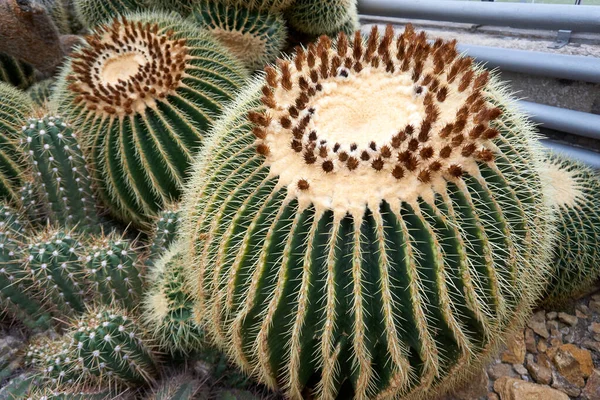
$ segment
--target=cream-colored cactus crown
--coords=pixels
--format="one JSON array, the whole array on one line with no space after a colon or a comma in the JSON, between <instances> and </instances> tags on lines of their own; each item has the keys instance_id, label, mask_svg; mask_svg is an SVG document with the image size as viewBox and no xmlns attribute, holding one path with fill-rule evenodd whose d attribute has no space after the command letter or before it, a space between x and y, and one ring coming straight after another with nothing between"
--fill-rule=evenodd
<instances>
[{"instance_id":1,"label":"cream-colored cactus crown","mask_svg":"<svg viewBox=\"0 0 600 400\"><path fill-rule=\"evenodd\" d=\"M420 197L427 199L443 188L448 180L460 179L463 173L478 175L478 162L493 163L495 150L493 139L499 135L492 122L503 112L487 101L485 88L490 74L475 67L471 58L459 56L455 42L438 41L429 45L424 33L417 34L410 25L395 39L392 27L388 26L382 38L375 27L366 43L359 31L352 39L341 33L335 47L329 38L323 37L314 45L298 50L293 59L280 61L277 66L266 68L266 84L263 88L264 113L249 113L249 120L254 124L257 152L265 156L272 174L279 176L279 182L305 206L312 204L321 209L331 209L342 214L361 214L367 206L375 207L383 200L393 204L403 201L411 202Z\"/></svg>"}]
</instances>

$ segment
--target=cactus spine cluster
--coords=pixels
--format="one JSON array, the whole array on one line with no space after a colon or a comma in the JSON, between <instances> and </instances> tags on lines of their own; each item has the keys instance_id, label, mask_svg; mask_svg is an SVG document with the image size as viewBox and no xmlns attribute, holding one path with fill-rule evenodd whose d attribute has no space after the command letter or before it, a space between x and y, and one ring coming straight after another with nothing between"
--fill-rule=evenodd
<instances>
[{"instance_id":1,"label":"cactus spine cluster","mask_svg":"<svg viewBox=\"0 0 600 400\"><path fill-rule=\"evenodd\" d=\"M192 24L181 22L178 16L151 13L134 15L97 28L94 34L88 38L89 45L76 52L57 85L53 101L83 136L82 143L99 187L100 199L115 217L139 227L147 227L149 220L159 212L163 206L177 199L193 157L201 146L204 133L223 108L224 102L232 98L235 91L244 84L247 72L233 57L206 32L201 31Z\"/></svg>"},{"instance_id":2,"label":"cactus spine cluster","mask_svg":"<svg viewBox=\"0 0 600 400\"><path fill-rule=\"evenodd\" d=\"M81 231L97 232L99 228L96 205L91 186L91 177L77 140L76 135L68 123L58 116L46 116L42 118L32 118L22 127L23 132L21 141L25 156L30 158L33 169L33 174L44 196L44 202L47 206L46 214L50 222L65 227L75 227Z\"/></svg>"},{"instance_id":3,"label":"cactus spine cluster","mask_svg":"<svg viewBox=\"0 0 600 400\"><path fill-rule=\"evenodd\" d=\"M23 184L23 180L26 173L26 163L18 148L18 134L20 127L24 124L26 119L33 111L33 103L25 93L17 90L8 84L0 82L0 99L2 99L0 106L0 199L3 199L15 205L20 205L19 197L20 199L19 191Z\"/></svg>"},{"instance_id":4,"label":"cactus spine cluster","mask_svg":"<svg viewBox=\"0 0 600 400\"><path fill-rule=\"evenodd\" d=\"M150 272L150 288L145 296L143 304L143 320L152 332L160 347L174 354L179 352L190 353L197 350L201 350L205 343L204 335L202 331L195 323L193 315L194 304L191 292L185 279L184 265L185 261L182 247L176 244L159 260L154 263Z\"/></svg>"},{"instance_id":5,"label":"cactus spine cluster","mask_svg":"<svg viewBox=\"0 0 600 400\"><path fill-rule=\"evenodd\" d=\"M35 71L33 67L26 63L19 61L8 55L0 53L0 82L4 82L21 89L26 89L32 85L35 80Z\"/></svg>"},{"instance_id":6,"label":"cactus spine cluster","mask_svg":"<svg viewBox=\"0 0 600 400\"><path fill-rule=\"evenodd\" d=\"M597 173L588 167L561 155L551 155L544 163L544 175L545 187L552 205L556 211L556 223L558 236L554 250L554 270L546 294L548 303L562 303L583 293L593 285L600 276L600 248L598 244L600 237L600 178Z\"/></svg>"},{"instance_id":7,"label":"cactus spine cluster","mask_svg":"<svg viewBox=\"0 0 600 400\"><path fill-rule=\"evenodd\" d=\"M186 268L195 291L197 317L235 363L270 387L281 387L291 399L301 399L306 389L323 399L335 399L345 381L356 398L416 396L430 398L434 392L447 390L470 368L480 366L487 354L519 326L541 290L549 270L550 212L542 193L539 172L541 155L532 126L511 107L511 100L491 75L459 55L454 42L427 42L426 35L409 28L396 38L390 25L382 37L375 28L365 42L359 31L351 40L341 33L335 46L328 37L267 69L265 78L248 89L219 121L196 166L185 197L182 233L188 253Z\"/></svg>"},{"instance_id":8,"label":"cactus spine cluster","mask_svg":"<svg viewBox=\"0 0 600 400\"><path fill-rule=\"evenodd\" d=\"M106 305L114 305L126 309L132 309L136 307L141 299L143 287L142 270L142 264L138 257L138 252L129 241L115 235L99 238L96 242L89 244L90 248L85 259L86 264L85 268L86 276L92 287L92 291L97 294L96 300Z\"/></svg>"},{"instance_id":9,"label":"cactus spine cluster","mask_svg":"<svg viewBox=\"0 0 600 400\"><path fill-rule=\"evenodd\" d=\"M283 17L278 13L262 11L256 11L240 6L220 4L211 0L202 0L195 6L193 14L195 22L201 27L210 31L217 40L226 47L251 70L261 69L267 64L275 60L286 45L287 33Z\"/></svg>"}]
</instances>

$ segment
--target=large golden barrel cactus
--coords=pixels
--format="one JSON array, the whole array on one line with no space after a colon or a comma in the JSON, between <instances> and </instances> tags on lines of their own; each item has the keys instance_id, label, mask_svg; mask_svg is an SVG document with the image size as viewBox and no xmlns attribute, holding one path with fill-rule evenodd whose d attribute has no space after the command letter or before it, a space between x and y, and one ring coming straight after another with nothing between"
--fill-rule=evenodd
<instances>
[{"instance_id":1,"label":"large golden barrel cactus","mask_svg":"<svg viewBox=\"0 0 600 400\"><path fill-rule=\"evenodd\" d=\"M512 100L490 74L459 55L453 42L428 43L425 34L408 29L396 38L390 26L382 37L375 29L365 42L359 32L350 40L342 33L334 45L328 37L267 69L266 76L247 90L217 123L210 141L199 158L184 197L182 237L187 247L187 276L195 288L196 312L209 333L233 361L267 385L282 388L290 398L299 399L311 392L320 399L413 397L427 398L450 387L484 360L520 324L543 287L549 268L549 207L541 189L539 169L541 158L532 126L512 108Z\"/></svg>"}]
</instances>

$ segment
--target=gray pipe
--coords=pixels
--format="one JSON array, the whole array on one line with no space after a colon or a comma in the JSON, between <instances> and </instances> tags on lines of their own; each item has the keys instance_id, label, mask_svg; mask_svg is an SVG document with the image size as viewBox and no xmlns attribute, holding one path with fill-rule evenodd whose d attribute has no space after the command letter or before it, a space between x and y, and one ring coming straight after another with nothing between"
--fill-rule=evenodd
<instances>
[{"instance_id":1,"label":"gray pipe","mask_svg":"<svg viewBox=\"0 0 600 400\"><path fill-rule=\"evenodd\" d=\"M592 57L566 55L550 53L519 50L471 45L458 45L459 50L481 62L485 63L489 68L500 68L501 70L522 73L530 75L538 75L555 78L589 82L600 83L600 58Z\"/></svg>"},{"instance_id":2,"label":"gray pipe","mask_svg":"<svg viewBox=\"0 0 600 400\"><path fill-rule=\"evenodd\" d=\"M402 18L446 21L486 25L507 26L530 29L569 30L580 32L600 32L600 6L551 5L543 4L480 2L452 1L392 0L358 0L359 13L369 15Z\"/></svg>"},{"instance_id":3,"label":"gray pipe","mask_svg":"<svg viewBox=\"0 0 600 400\"><path fill-rule=\"evenodd\" d=\"M579 161L593 168L600 170L600 153L595 152L576 147L571 146L549 140L541 140L542 144L548 149Z\"/></svg>"},{"instance_id":4,"label":"gray pipe","mask_svg":"<svg viewBox=\"0 0 600 400\"><path fill-rule=\"evenodd\" d=\"M530 116L531 120L539 124L543 127L558 131L600 140L600 115L571 110L535 103L520 100L519 105L524 112Z\"/></svg>"}]
</instances>

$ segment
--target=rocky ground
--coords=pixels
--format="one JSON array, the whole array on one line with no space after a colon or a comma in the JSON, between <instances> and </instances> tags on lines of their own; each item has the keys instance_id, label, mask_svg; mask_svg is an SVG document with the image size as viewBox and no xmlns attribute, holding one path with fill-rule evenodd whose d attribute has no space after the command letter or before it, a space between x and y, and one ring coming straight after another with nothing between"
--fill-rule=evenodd
<instances>
[{"instance_id":1,"label":"rocky ground","mask_svg":"<svg viewBox=\"0 0 600 400\"><path fill-rule=\"evenodd\" d=\"M600 291L596 291L561 309L540 309L536 311L521 334L514 338L490 365L475 379L470 381L468 386L443 400L570 400L600 400Z\"/></svg>"}]
</instances>

